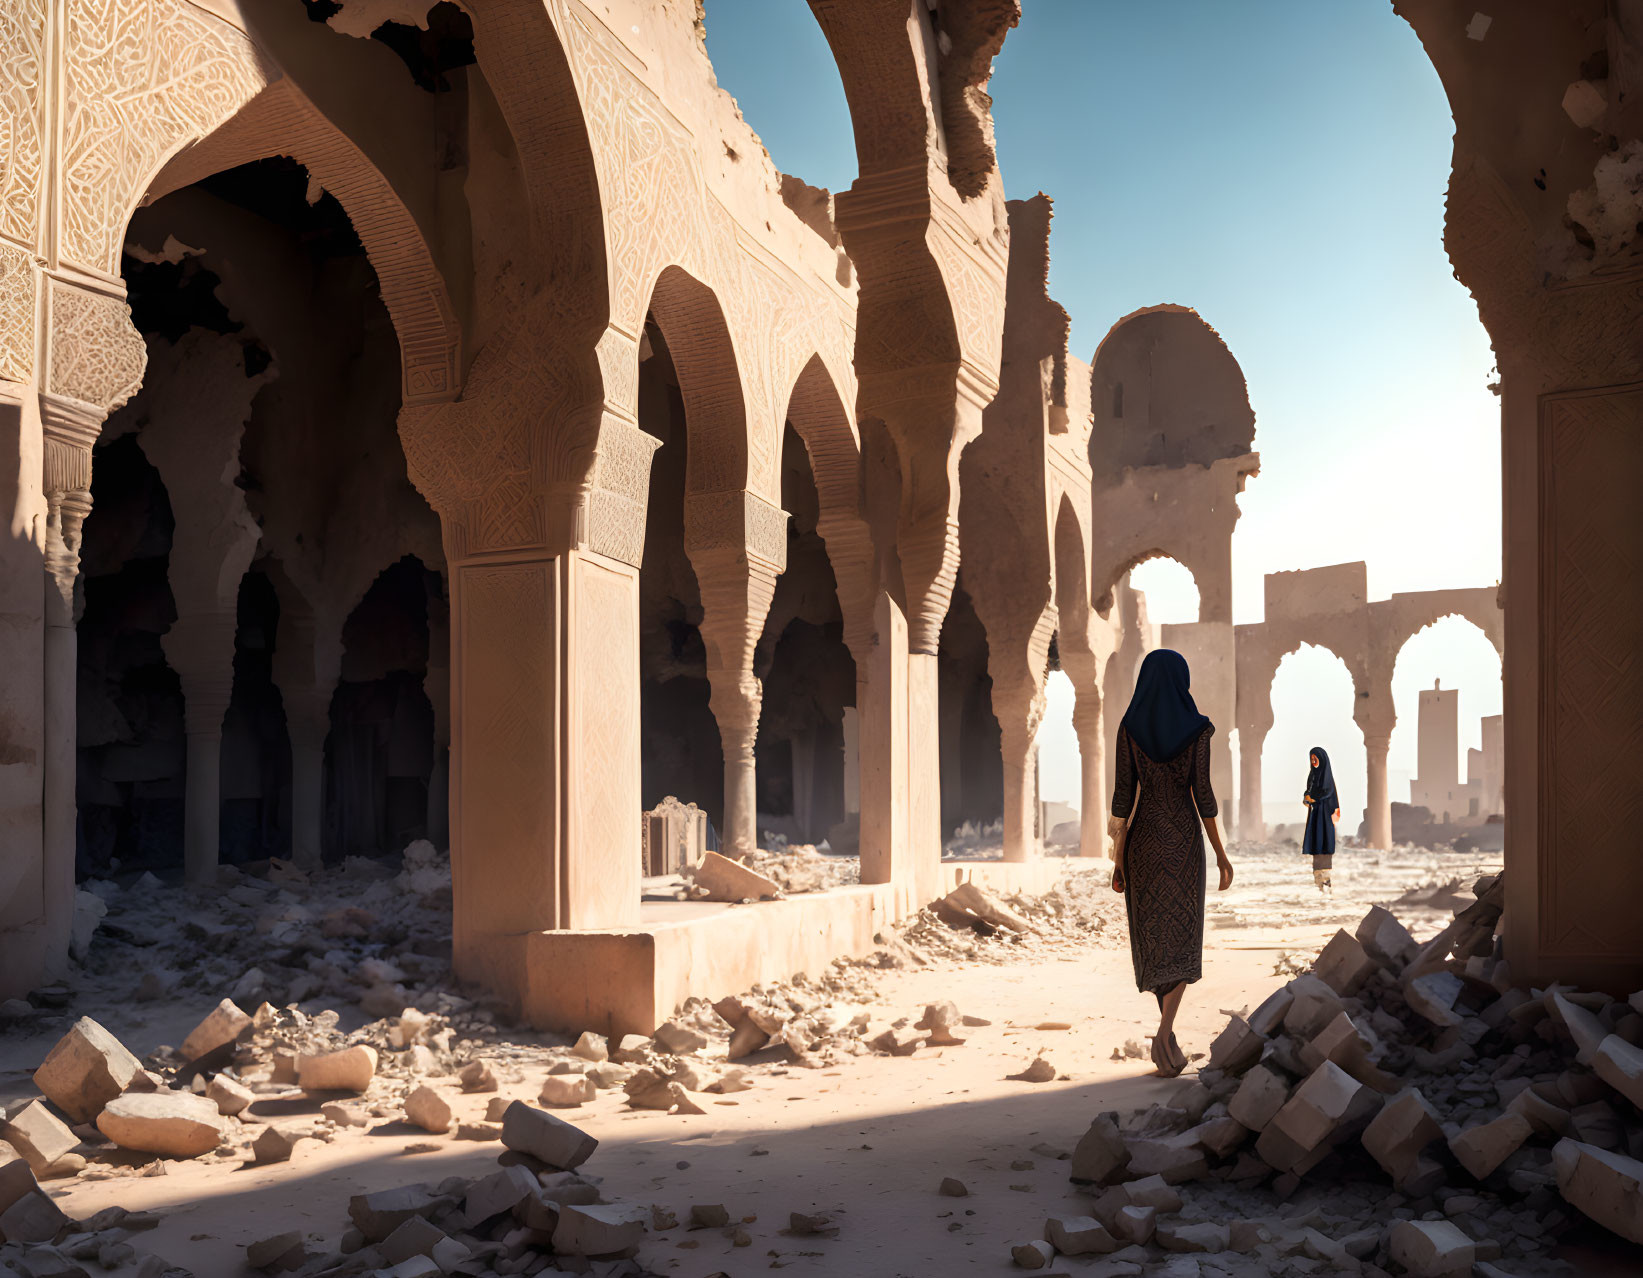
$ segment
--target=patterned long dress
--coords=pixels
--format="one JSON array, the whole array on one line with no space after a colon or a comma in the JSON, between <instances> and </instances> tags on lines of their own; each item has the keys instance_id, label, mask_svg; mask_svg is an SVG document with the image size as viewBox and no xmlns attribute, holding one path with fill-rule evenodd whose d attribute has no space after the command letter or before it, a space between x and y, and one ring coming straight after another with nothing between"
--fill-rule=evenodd
<instances>
[{"instance_id":1,"label":"patterned long dress","mask_svg":"<svg viewBox=\"0 0 1643 1278\"><path fill-rule=\"evenodd\" d=\"M1163 995L1180 983L1200 980L1205 900L1205 853L1201 819L1217 816L1218 807L1210 776L1210 741L1215 728L1209 724L1174 758L1160 764L1144 754L1121 725L1117 738L1117 773L1111 815L1130 819L1124 847L1127 910L1132 956L1138 990Z\"/></svg>"}]
</instances>

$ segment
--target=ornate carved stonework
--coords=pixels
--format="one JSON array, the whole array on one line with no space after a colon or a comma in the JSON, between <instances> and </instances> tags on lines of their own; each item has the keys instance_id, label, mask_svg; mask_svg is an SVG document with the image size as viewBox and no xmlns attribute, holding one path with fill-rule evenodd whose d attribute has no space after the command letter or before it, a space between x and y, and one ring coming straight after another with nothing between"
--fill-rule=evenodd
<instances>
[{"instance_id":1,"label":"ornate carved stonework","mask_svg":"<svg viewBox=\"0 0 1643 1278\"><path fill-rule=\"evenodd\" d=\"M185 0L73 0L65 5L61 253L64 260L111 275L117 274L126 220L161 162L181 144L209 133L264 87L269 78L254 47L242 32Z\"/></svg>"},{"instance_id":2,"label":"ornate carved stonework","mask_svg":"<svg viewBox=\"0 0 1643 1278\"><path fill-rule=\"evenodd\" d=\"M106 413L123 404L140 387L146 363L146 345L132 323L129 305L121 298L94 292L53 279L48 291L50 350L47 385L48 392L99 406Z\"/></svg>"},{"instance_id":3,"label":"ornate carved stonework","mask_svg":"<svg viewBox=\"0 0 1643 1278\"><path fill-rule=\"evenodd\" d=\"M30 246L35 243L42 170L40 125L45 16L45 0L10 0L0 8L0 67L5 68L0 80L0 234ZM6 281L0 277L0 299L4 298Z\"/></svg>"},{"instance_id":4,"label":"ornate carved stonework","mask_svg":"<svg viewBox=\"0 0 1643 1278\"><path fill-rule=\"evenodd\" d=\"M0 381L27 382L32 375L34 364L37 274L35 265L30 254L0 241Z\"/></svg>"},{"instance_id":5,"label":"ornate carved stonework","mask_svg":"<svg viewBox=\"0 0 1643 1278\"><path fill-rule=\"evenodd\" d=\"M787 512L749 491L692 493L687 496L685 514L685 542L693 558L700 552L735 549L780 571L785 570Z\"/></svg>"},{"instance_id":6,"label":"ornate carved stonework","mask_svg":"<svg viewBox=\"0 0 1643 1278\"><path fill-rule=\"evenodd\" d=\"M40 406L43 438L42 490L47 502L45 563L50 587L47 592L48 625L71 626L78 616L77 593L83 524L91 508L92 449L105 416L90 405L42 394Z\"/></svg>"},{"instance_id":7,"label":"ornate carved stonework","mask_svg":"<svg viewBox=\"0 0 1643 1278\"><path fill-rule=\"evenodd\" d=\"M589 550L637 567L642 563L651 458L661 442L638 428L608 416L602 425L587 506L586 540Z\"/></svg>"}]
</instances>

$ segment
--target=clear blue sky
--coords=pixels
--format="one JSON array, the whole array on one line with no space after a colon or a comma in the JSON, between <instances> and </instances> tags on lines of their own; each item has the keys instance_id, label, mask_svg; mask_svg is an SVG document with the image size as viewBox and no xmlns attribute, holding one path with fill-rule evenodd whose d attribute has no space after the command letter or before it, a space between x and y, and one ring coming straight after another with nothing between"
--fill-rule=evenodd
<instances>
[{"instance_id":1,"label":"clear blue sky","mask_svg":"<svg viewBox=\"0 0 1643 1278\"><path fill-rule=\"evenodd\" d=\"M1008 36L992 82L1001 170L1012 198L1045 191L1055 199L1050 291L1072 314L1072 351L1087 360L1112 322L1138 307L1167 301L1194 306L1226 339L1248 379L1264 468L1245 493L1234 550L1236 620L1260 621L1264 572L1366 559L1372 598L1403 590L1492 584L1500 575L1499 433L1491 351L1469 296L1454 280L1440 240L1453 125L1441 85L1412 32L1384 0L1150 0L1025 0L1022 24ZM717 73L782 170L837 191L853 181L856 161L846 102L827 45L803 0L707 0L707 42ZM1363 755L1345 669L1324 654L1300 652L1281 669L1265 766L1270 820L1293 820L1310 744L1330 746L1353 826L1363 803ZM1394 685L1401 724L1392 744L1393 799L1408 798L1395 774L1414 770L1415 691L1438 677L1462 690L1462 744L1477 744L1477 718L1500 711L1499 665L1479 632L1450 620L1406 648ZM1068 706L1053 703L1044 741L1046 797L1077 796ZM1164 563L1136 573L1162 620L1192 620L1197 599L1183 569Z\"/></svg>"}]
</instances>

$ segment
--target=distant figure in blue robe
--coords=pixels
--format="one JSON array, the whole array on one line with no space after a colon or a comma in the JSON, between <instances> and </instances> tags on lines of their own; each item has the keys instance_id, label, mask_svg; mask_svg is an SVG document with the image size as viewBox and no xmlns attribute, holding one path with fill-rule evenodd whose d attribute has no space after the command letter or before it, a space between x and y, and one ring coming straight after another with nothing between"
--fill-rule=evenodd
<instances>
[{"instance_id":1,"label":"distant figure in blue robe","mask_svg":"<svg viewBox=\"0 0 1643 1278\"><path fill-rule=\"evenodd\" d=\"M1301 850L1312 858L1314 881L1320 892L1332 893L1332 863L1336 842L1336 827L1341 817L1339 801L1327 752L1321 747L1313 747L1310 753L1310 769L1303 801L1309 810Z\"/></svg>"}]
</instances>

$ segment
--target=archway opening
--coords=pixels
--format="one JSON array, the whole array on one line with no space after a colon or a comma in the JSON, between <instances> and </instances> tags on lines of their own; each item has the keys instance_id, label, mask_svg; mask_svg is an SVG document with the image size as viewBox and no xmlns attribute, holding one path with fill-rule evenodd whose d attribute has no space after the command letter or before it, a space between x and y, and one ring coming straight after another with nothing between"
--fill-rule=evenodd
<instances>
[{"instance_id":1,"label":"archway opening","mask_svg":"<svg viewBox=\"0 0 1643 1278\"><path fill-rule=\"evenodd\" d=\"M1200 600L1198 587L1193 573L1179 561L1166 556L1158 556L1147 560L1130 570L1129 579L1132 588L1145 595L1148 619L1155 626L1194 623L1200 620Z\"/></svg>"},{"instance_id":2,"label":"archway opening","mask_svg":"<svg viewBox=\"0 0 1643 1278\"><path fill-rule=\"evenodd\" d=\"M1397 719L1388 754L1388 776L1393 812L1394 840L1432 847L1468 836L1489 851L1503 849L1505 805L1501 657L1478 625L1453 614L1417 632L1401 647L1394 666L1392 692Z\"/></svg>"},{"instance_id":3,"label":"archway opening","mask_svg":"<svg viewBox=\"0 0 1643 1278\"><path fill-rule=\"evenodd\" d=\"M85 608L78 622L77 876L105 878L119 871L174 869L181 856L185 765L184 703L178 676L167 662L161 639L177 617L167 573L175 523L163 481L131 432L106 431L94 452L91 510L83 529L80 587Z\"/></svg>"},{"instance_id":4,"label":"archway opening","mask_svg":"<svg viewBox=\"0 0 1643 1278\"><path fill-rule=\"evenodd\" d=\"M855 701L855 664L845 644L835 576L818 528L820 501L807 446L790 423L783 429L781 505L789 512L786 567L778 582L755 659L755 672L763 682L763 701L757 745L758 820L762 846L767 839L854 849L859 835L850 827L846 797L847 746L844 713Z\"/></svg>"},{"instance_id":5,"label":"archway opening","mask_svg":"<svg viewBox=\"0 0 1643 1278\"><path fill-rule=\"evenodd\" d=\"M703 616L696 574L685 549L683 534L688 448L685 407L672 353L655 318L648 318L640 351L638 413L640 428L663 442L653 455L650 472L644 551L640 573L641 801L647 811L669 796L700 807L709 815L709 846L718 846L714 830L722 824L724 763L717 723L710 708L706 650L699 627Z\"/></svg>"},{"instance_id":6,"label":"archway opening","mask_svg":"<svg viewBox=\"0 0 1643 1278\"><path fill-rule=\"evenodd\" d=\"M1307 817L1303 799L1309 767L1309 752L1315 745L1327 749L1341 802L1340 837L1355 831L1366 807L1366 752L1362 733L1354 719L1355 691L1352 677L1344 661L1327 649L1305 644L1282 658L1272 684L1273 727L1266 735L1262 754L1263 816L1273 841L1299 840Z\"/></svg>"},{"instance_id":7,"label":"archway opening","mask_svg":"<svg viewBox=\"0 0 1643 1278\"><path fill-rule=\"evenodd\" d=\"M273 657L279 628L280 610L275 587L266 572L255 566L241 579L237 601L232 694L223 722L220 768L220 861L235 864L289 855L291 840L290 813L292 768L291 745L280 692L273 678Z\"/></svg>"},{"instance_id":8,"label":"archway opening","mask_svg":"<svg viewBox=\"0 0 1643 1278\"><path fill-rule=\"evenodd\" d=\"M1076 695L1072 680L1061 664L1059 633L1052 637L1044 694L1044 706L1036 741L1040 822L1043 846L1048 850L1073 854L1079 846L1082 797L1082 760L1073 719Z\"/></svg>"},{"instance_id":9,"label":"archway opening","mask_svg":"<svg viewBox=\"0 0 1643 1278\"><path fill-rule=\"evenodd\" d=\"M989 652L985 630L963 585L962 568L941 633L938 654L941 815L945 849L950 852L968 852L1002 847L1003 789L1002 731L992 707L992 681L987 669Z\"/></svg>"},{"instance_id":10,"label":"archway opening","mask_svg":"<svg viewBox=\"0 0 1643 1278\"><path fill-rule=\"evenodd\" d=\"M341 676L332 695L326 753L325 845L327 858L399 852L410 842L428 835L429 781L435 766L434 713L425 689L430 653L430 599L443 600L443 582L414 556L406 556L378 575L343 625Z\"/></svg>"}]
</instances>

